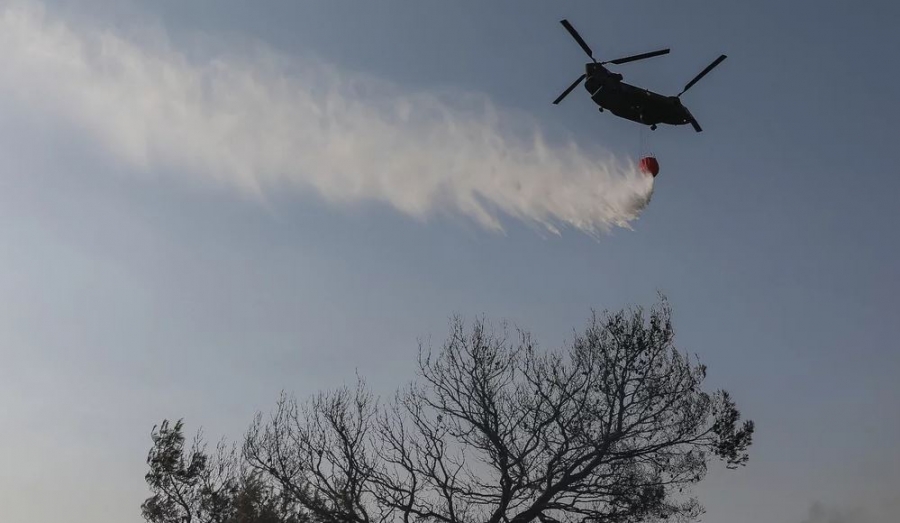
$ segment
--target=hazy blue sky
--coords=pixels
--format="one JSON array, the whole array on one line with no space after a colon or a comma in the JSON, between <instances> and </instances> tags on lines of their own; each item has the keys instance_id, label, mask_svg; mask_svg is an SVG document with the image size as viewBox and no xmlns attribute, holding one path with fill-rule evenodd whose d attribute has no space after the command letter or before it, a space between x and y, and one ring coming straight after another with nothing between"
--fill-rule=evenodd
<instances>
[{"instance_id":1,"label":"hazy blue sky","mask_svg":"<svg viewBox=\"0 0 900 523\"><path fill-rule=\"evenodd\" d=\"M897 333L900 249L896 128L900 6L896 2L776 1L737 2L309 1L158 0L139 3L93 0L89 2L0 2L0 504L0 521L11 522L139 522L150 428L163 418L184 417L191 433L202 425L211 439L240 437L256 411L271 409L281 388L303 395L353 379L356 368L382 393L412 378L418 337L442 341L451 313L510 321L533 331L544 346L560 345L585 324L591 310L652 303L659 289L673 302L679 347L697 353L710 369L709 386L729 388L758 429L749 464L738 472L713 471L698 492L711 523L888 522L886 503L900 497L900 346ZM558 107L549 104L583 69L585 56L557 22L568 17L602 59L671 46L672 55L619 67L628 80L672 94L721 52L730 58L683 97L706 131L664 127L647 138L662 166L650 203L630 229L614 226L595 240L577 226L614 222L621 196L644 189L615 177L628 169L614 163L637 154L638 126L598 112L580 88ZM444 115L406 122L369 109L387 100ZM530 135L536 127L549 153L534 154ZM227 47L225 69L202 68ZM478 109L486 98L497 118ZM531 219L557 226L555 235Z\"/></svg>"}]
</instances>

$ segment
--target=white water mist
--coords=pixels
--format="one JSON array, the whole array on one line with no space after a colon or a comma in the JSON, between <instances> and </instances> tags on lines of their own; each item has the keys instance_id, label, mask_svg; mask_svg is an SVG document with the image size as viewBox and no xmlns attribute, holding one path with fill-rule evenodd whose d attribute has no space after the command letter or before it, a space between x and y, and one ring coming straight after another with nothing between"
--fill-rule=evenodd
<instances>
[{"instance_id":1,"label":"white water mist","mask_svg":"<svg viewBox=\"0 0 900 523\"><path fill-rule=\"evenodd\" d=\"M491 230L502 230L500 215L541 224L553 232L566 225L593 234L616 227L629 228L650 200L654 179L637 171L632 161L589 153L572 144L557 146L546 143L535 124L497 109L481 97L406 92L400 87L378 79L343 71L315 59L282 56L255 43L237 51L223 48L201 59L175 48L163 37L138 42L112 30L90 27L50 16L39 3L14 1L0 12L0 93L18 109L48 115L87 134L98 145L139 169L171 171L229 185L263 198L270 191L288 188L314 191L328 202L344 205L366 200L381 201L411 216L423 218L439 211L464 213Z\"/></svg>"}]
</instances>

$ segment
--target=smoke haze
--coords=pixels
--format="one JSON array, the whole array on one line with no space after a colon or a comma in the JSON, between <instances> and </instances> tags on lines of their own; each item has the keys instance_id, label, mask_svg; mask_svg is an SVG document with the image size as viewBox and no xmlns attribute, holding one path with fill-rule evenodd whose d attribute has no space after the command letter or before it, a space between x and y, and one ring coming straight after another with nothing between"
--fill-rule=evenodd
<instances>
[{"instance_id":1,"label":"smoke haze","mask_svg":"<svg viewBox=\"0 0 900 523\"><path fill-rule=\"evenodd\" d=\"M198 176L201 181L224 184L260 200L275 190L292 189L312 191L335 206L367 201L383 202L410 216L422 219L439 212L462 213L489 229L502 232L501 214L541 225L554 232L566 225L593 235L617 227L629 228L650 200L654 179L637 171L632 161L584 151L573 144L551 146L543 139L537 126L526 118L497 109L479 95L408 93L385 81L344 71L310 57L286 57L255 43L238 48L218 46L213 54L175 49L160 30L136 39L109 27L93 27L56 17L36 2L5 3L0 13L0 84L4 111L21 111L64 124L128 165L146 172L170 171Z\"/></svg>"},{"instance_id":2,"label":"smoke haze","mask_svg":"<svg viewBox=\"0 0 900 523\"><path fill-rule=\"evenodd\" d=\"M807 518L801 523L895 523L898 519L898 509L900 509L900 501L896 500L878 503L868 503L864 506L845 507L827 506L821 503L814 503L811 507Z\"/></svg>"}]
</instances>

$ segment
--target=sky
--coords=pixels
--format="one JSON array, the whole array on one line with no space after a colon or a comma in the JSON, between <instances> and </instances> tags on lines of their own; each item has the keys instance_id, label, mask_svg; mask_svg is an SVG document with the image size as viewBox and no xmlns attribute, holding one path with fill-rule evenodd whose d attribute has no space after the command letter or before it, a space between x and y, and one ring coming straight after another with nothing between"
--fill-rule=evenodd
<instances>
[{"instance_id":1,"label":"sky","mask_svg":"<svg viewBox=\"0 0 900 523\"><path fill-rule=\"evenodd\" d=\"M184 418L189 434L201 427L211 440L240 438L256 412L272 410L281 390L304 396L363 377L384 395L412 378L419 339L441 343L453 314L507 321L530 330L544 347L562 347L596 310L651 304L662 291L673 305L677 345L709 365L708 386L727 388L757 428L748 466L737 471L714 469L697 490L707 521L798 523L886 523L899 507L900 355L896 333L900 210L895 162L900 7L894 2L751 2L411 2L175 0L79 2L0 1L0 325L0 515L7 522L139 522L151 428L162 419ZM556 107L550 103L582 71L586 57L558 23L567 17L603 60L670 46L671 55L618 67L628 81L673 94L720 53L729 58L682 97L705 131L676 126L641 132L637 125L597 111L581 88ZM632 164L643 148L653 151L662 168L652 185Z\"/></svg>"}]
</instances>

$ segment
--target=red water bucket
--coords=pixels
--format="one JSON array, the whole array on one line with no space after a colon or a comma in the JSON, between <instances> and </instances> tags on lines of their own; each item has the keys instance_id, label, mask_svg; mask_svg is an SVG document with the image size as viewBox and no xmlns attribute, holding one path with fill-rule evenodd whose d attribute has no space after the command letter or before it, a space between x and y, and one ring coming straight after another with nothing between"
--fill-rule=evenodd
<instances>
[{"instance_id":1,"label":"red water bucket","mask_svg":"<svg viewBox=\"0 0 900 523\"><path fill-rule=\"evenodd\" d=\"M649 156L641 159L639 163L639 168L643 173L653 175L651 176L656 177L659 171L659 164L655 157Z\"/></svg>"}]
</instances>

